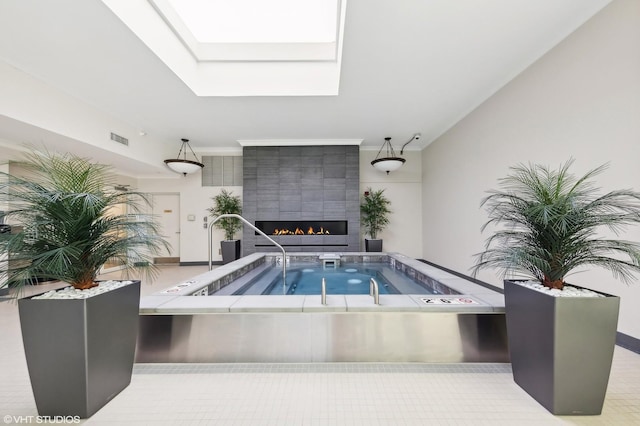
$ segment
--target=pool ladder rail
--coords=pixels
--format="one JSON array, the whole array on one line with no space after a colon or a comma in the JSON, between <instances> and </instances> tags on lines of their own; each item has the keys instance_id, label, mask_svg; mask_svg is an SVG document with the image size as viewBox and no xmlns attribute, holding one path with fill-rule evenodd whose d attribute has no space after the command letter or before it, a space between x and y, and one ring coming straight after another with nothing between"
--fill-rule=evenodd
<instances>
[{"instance_id":1,"label":"pool ladder rail","mask_svg":"<svg viewBox=\"0 0 640 426\"><path fill-rule=\"evenodd\" d=\"M242 216L235 214L223 214L214 218L208 225L208 252L209 270L213 270L212 263L212 239L213 225L222 218L235 218L240 220L252 229L264 237L282 251L284 261L282 263L282 272L283 292L286 287L286 263L287 256L284 248Z\"/></svg>"},{"instance_id":2,"label":"pool ladder rail","mask_svg":"<svg viewBox=\"0 0 640 426\"><path fill-rule=\"evenodd\" d=\"M326 282L324 277L323 276L321 283L321 304L323 305L327 305L326 296Z\"/></svg>"},{"instance_id":3,"label":"pool ladder rail","mask_svg":"<svg viewBox=\"0 0 640 426\"><path fill-rule=\"evenodd\" d=\"M379 288L378 284L375 280L374 278L370 278L370 296L372 296L374 300L374 304L376 305L380 305L379 300Z\"/></svg>"},{"instance_id":4,"label":"pool ladder rail","mask_svg":"<svg viewBox=\"0 0 640 426\"><path fill-rule=\"evenodd\" d=\"M377 283L374 278L370 278L370 296L372 296L374 300L374 305L380 305L379 300L379 287ZM326 292L326 282L323 276L321 283L321 305L327 305L326 298L327 297Z\"/></svg>"}]
</instances>

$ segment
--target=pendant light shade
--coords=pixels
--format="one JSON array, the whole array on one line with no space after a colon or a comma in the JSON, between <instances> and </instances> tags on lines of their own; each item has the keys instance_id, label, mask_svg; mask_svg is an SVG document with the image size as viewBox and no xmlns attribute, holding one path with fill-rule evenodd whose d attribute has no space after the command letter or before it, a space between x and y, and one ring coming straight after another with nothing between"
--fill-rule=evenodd
<instances>
[{"instance_id":1,"label":"pendant light shade","mask_svg":"<svg viewBox=\"0 0 640 426\"><path fill-rule=\"evenodd\" d=\"M204 167L204 164L200 162L192 149L189 144L189 140L183 138L181 147L179 152L177 158L164 160L165 164L172 170L176 172L181 173L184 175L196 172ZM187 148L190 150L195 160L187 160ZM183 158L179 157L183 154Z\"/></svg>"},{"instance_id":2,"label":"pendant light shade","mask_svg":"<svg viewBox=\"0 0 640 426\"><path fill-rule=\"evenodd\" d=\"M389 174L389 172L394 171L398 169L407 161L403 158L396 156L390 141L391 139L390 137L386 137L384 142L375 159L371 163L372 166L378 170ZM383 154L383 150L386 152Z\"/></svg>"}]
</instances>

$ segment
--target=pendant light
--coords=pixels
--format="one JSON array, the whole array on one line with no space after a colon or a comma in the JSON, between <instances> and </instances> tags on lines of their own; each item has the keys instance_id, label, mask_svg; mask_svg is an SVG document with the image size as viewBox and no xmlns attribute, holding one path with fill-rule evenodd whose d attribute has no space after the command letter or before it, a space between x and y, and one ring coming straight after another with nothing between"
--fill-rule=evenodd
<instances>
[{"instance_id":1,"label":"pendant light","mask_svg":"<svg viewBox=\"0 0 640 426\"><path fill-rule=\"evenodd\" d=\"M176 172L181 173L185 176L188 174L193 173L203 168L204 164L200 162L189 144L189 140L183 138L181 147L179 152L177 158L164 160L165 164L172 170ZM187 148L190 150L195 160L187 160ZM183 158L180 158L181 154L183 154Z\"/></svg>"},{"instance_id":2,"label":"pendant light","mask_svg":"<svg viewBox=\"0 0 640 426\"><path fill-rule=\"evenodd\" d=\"M406 159L396 156L396 155L391 144L391 137L386 137L385 140L376 157L371 163L372 166L378 170L389 174L389 172L394 171L401 167L405 163ZM385 153L384 156L380 157L384 149Z\"/></svg>"},{"instance_id":3,"label":"pendant light","mask_svg":"<svg viewBox=\"0 0 640 426\"><path fill-rule=\"evenodd\" d=\"M399 169L406 161L404 158L396 156L395 152L391 144L391 137L386 137L384 142L375 159L370 164L378 170L388 173ZM405 147L412 141L421 139L421 133L415 133L402 147L400 155L402 155ZM383 157L379 157L384 149L386 155Z\"/></svg>"}]
</instances>

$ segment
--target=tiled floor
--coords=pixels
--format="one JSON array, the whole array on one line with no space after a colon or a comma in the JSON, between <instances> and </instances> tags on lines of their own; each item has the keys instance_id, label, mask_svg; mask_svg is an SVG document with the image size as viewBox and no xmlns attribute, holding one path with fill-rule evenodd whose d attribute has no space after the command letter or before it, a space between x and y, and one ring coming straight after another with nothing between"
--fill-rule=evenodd
<instances>
[{"instance_id":1,"label":"tiled floor","mask_svg":"<svg viewBox=\"0 0 640 426\"><path fill-rule=\"evenodd\" d=\"M601 416L579 417L554 417L533 400L512 381L509 364L426 364L340 363L324 364L139 364L135 366L131 385L91 418L81 422L90 425L389 425L640 425L640 356L617 346L604 410ZM16 304L10 301L0 302L0 414L5 424L39 423L24 358ZM205 271L207 267L188 267L162 266L162 276L152 285L143 283L143 294L148 294Z\"/></svg>"}]
</instances>

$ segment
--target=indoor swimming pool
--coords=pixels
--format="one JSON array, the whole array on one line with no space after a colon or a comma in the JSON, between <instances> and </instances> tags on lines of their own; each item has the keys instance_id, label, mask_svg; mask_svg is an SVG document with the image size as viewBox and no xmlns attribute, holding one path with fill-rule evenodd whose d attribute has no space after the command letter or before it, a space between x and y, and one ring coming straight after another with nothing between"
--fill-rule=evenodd
<instances>
[{"instance_id":1,"label":"indoor swimming pool","mask_svg":"<svg viewBox=\"0 0 640 426\"><path fill-rule=\"evenodd\" d=\"M503 362L508 361L503 295L494 290L415 259L396 253L340 253L329 255L321 253L287 253L286 260L276 253L255 253L142 298L140 310L140 328L136 357L136 362L187 362L191 363L262 362ZM379 294L370 295L368 282L373 277L378 282ZM326 298L319 293L323 276L327 284ZM334 286L333 277L340 281ZM287 284L282 286L283 274Z\"/></svg>"}]
</instances>

